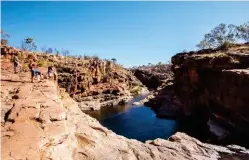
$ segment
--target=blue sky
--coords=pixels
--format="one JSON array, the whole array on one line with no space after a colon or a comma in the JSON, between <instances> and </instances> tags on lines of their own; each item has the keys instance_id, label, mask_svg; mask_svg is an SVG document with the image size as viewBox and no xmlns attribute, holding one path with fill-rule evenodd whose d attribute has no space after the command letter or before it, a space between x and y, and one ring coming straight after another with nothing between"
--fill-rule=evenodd
<instances>
[{"instance_id":1,"label":"blue sky","mask_svg":"<svg viewBox=\"0 0 249 160\"><path fill-rule=\"evenodd\" d=\"M171 56L186 49L187 50L195 49L195 45L202 39L204 34L208 32L217 25L221 23L232 24L241 24L249 20L249 2L57 2L2 2L2 21L1 28L11 35L9 44L18 47L23 39L27 37L33 37L39 49L43 46L69 50L71 54L93 55L97 55L103 58L116 58L119 63L127 67L151 63L166 62L170 60Z\"/></svg>"}]
</instances>

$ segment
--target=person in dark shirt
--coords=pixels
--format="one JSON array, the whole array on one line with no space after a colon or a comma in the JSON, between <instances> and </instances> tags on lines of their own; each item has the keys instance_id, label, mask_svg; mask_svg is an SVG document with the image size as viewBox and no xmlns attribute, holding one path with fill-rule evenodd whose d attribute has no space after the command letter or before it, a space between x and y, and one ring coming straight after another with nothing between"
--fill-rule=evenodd
<instances>
[{"instance_id":1,"label":"person in dark shirt","mask_svg":"<svg viewBox=\"0 0 249 160\"><path fill-rule=\"evenodd\" d=\"M53 66L48 66L48 72L47 70L48 75L48 79L51 80L53 79Z\"/></svg>"}]
</instances>

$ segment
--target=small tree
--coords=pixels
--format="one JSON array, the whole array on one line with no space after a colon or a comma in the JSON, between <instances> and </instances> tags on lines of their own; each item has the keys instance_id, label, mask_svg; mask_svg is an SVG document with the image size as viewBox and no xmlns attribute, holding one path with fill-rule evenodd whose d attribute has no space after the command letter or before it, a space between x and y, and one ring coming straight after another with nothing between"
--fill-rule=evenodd
<instances>
[{"instance_id":1,"label":"small tree","mask_svg":"<svg viewBox=\"0 0 249 160\"><path fill-rule=\"evenodd\" d=\"M249 21L237 27L238 32L237 33L237 37L244 40L244 41L249 42Z\"/></svg>"},{"instance_id":2,"label":"small tree","mask_svg":"<svg viewBox=\"0 0 249 160\"><path fill-rule=\"evenodd\" d=\"M91 57L87 55L85 55L83 56L85 60L89 60Z\"/></svg>"},{"instance_id":3,"label":"small tree","mask_svg":"<svg viewBox=\"0 0 249 160\"><path fill-rule=\"evenodd\" d=\"M68 50L61 49L63 50L61 51L62 55L65 57L65 61L67 64L67 58L70 54Z\"/></svg>"},{"instance_id":4,"label":"small tree","mask_svg":"<svg viewBox=\"0 0 249 160\"><path fill-rule=\"evenodd\" d=\"M210 33L204 35L204 39L196 46L201 49L214 48L222 46L225 43L234 43L236 39L236 26L232 25L227 25L222 23L213 29L212 29Z\"/></svg>"},{"instance_id":5,"label":"small tree","mask_svg":"<svg viewBox=\"0 0 249 160\"><path fill-rule=\"evenodd\" d=\"M91 57L96 61L100 60L99 56L96 54L95 54Z\"/></svg>"},{"instance_id":6,"label":"small tree","mask_svg":"<svg viewBox=\"0 0 249 160\"><path fill-rule=\"evenodd\" d=\"M58 56L60 55L60 51L59 50L55 48L54 50L57 57Z\"/></svg>"},{"instance_id":7,"label":"small tree","mask_svg":"<svg viewBox=\"0 0 249 160\"><path fill-rule=\"evenodd\" d=\"M117 62L116 58L114 58L110 59L114 62L112 63L116 63Z\"/></svg>"},{"instance_id":8,"label":"small tree","mask_svg":"<svg viewBox=\"0 0 249 160\"><path fill-rule=\"evenodd\" d=\"M46 52L47 53L51 54L52 52L53 54L53 49L52 48L48 48Z\"/></svg>"},{"instance_id":9,"label":"small tree","mask_svg":"<svg viewBox=\"0 0 249 160\"><path fill-rule=\"evenodd\" d=\"M46 53L44 54L49 54L53 53L53 49L51 48L42 47L41 50L42 48L42 52Z\"/></svg>"},{"instance_id":10,"label":"small tree","mask_svg":"<svg viewBox=\"0 0 249 160\"><path fill-rule=\"evenodd\" d=\"M46 49L45 45L44 47L41 47L41 51L44 53L45 53L47 49Z\"/></svg>"},{"instance_id":11,"label":"small tree","mask_svg":"<svg viewBox=\"0 0 249 160\"><path fill-rule=\"evenodd\" d=\"M21 45L22 45L21 48L26 51L29 51L36 50L37 47L33 39L34 38L27 37L29 38L24 39L24 40Z\"/></svg>"},{"instance_id":12,"label":"small tree","mask_svg":"<svg viewBox=\"0 0 249 160\"><path fill-rule=\"evenodd\" d=\"M249 22L247 22L241 25L237 26L236 26L232 24L228 25L222 23L216 27L208 33L204 35L204 39L196 46L200 49L204 49L222 47L229 46L234 43L238 41L244 41L248 42L249 40Z\"/></svg>"},{"instance_id":13,"label":"small tree","mask_svg":"<svg viewBox=\"0 0 249 160\"><path fill-rule=\"evenodd\" d=\"M8 45L8 40L10 36L1 29L0 34L1 32L1 45Z\"/></svg>"}]
</instances>

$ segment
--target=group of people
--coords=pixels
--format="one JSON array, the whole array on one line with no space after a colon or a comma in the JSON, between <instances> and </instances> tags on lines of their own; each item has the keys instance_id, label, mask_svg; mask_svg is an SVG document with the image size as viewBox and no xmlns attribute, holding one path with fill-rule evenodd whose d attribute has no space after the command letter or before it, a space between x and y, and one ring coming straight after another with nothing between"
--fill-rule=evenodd
<instances>
[{"instance_id":1,"label":"group of people","mask_svg":"<svg viewBox=\"0 0 249 160\"><path fill-rule=\"evenodd\" d=\"M44 78L44 76L37 68L37 64L35 59L31 59L28 66L30 70L31 74L31 82L33 83L36 77L38 80L39 81ZM20 68L20 72L22 72L22 67L21 62L18 57L17 54L14 54L12 59L14 67L14 72L15 74L18 73L18 67ZM50 65L49 67L48 65L47 75L49 80L56 80L57 76L56 70L54 66Z\"/></svg>"}]
</instances>

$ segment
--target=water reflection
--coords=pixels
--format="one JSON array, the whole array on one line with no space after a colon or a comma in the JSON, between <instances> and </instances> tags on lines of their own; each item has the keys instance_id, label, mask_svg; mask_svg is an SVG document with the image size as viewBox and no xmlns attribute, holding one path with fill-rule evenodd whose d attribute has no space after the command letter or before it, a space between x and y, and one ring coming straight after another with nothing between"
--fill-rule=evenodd
<instances>
[{"instance_id":1,"label":"water reflection","mask_svg":"<svg viewBox=\"0 0 249 160\"><path fill-rule=\"evenodd\" d=\"M114 107L104 108L98 111L92 111L87 113L98 120L101 124L111 130L118 134L122 135L128 138L136 139L144 142L149 139L162 138L167 138L176 132L177 128L177 123L175 120L161 119L157 118L154 113L149 107L143 106L136 106L131 104L142 99L147 95L140 95L142 96L137 96L132 99L132 101L124 105L119 105Z\"/></svg>"},{"instance_id":2,"label":"water reflection","mask_svg":"<svg viewBox=\"0 0 249 160\"><path fill-rule=\"evenodd\" d=\"M139 101L143 99L148 95L146 94L142 95L135 96L130 102L129 102L125 104L119 105L112 107L107 107L100 109L102 110L92 111L85 111L85 113L86 113L100 121L101 121L107 118L111 118L110 117L119 115L129 111L129 109L136 107L142 107L140 106L136 106L131 104L134 102L135 102Z\"/></svg>"}]
</instances>

